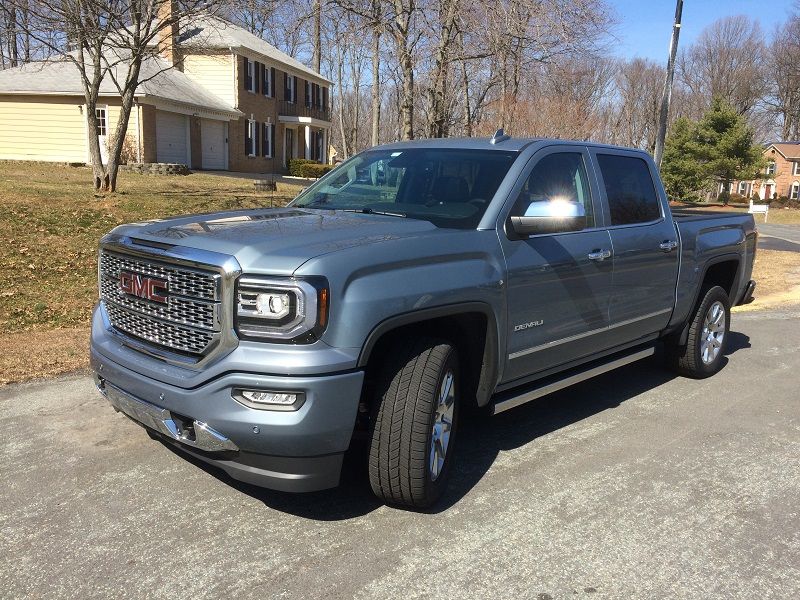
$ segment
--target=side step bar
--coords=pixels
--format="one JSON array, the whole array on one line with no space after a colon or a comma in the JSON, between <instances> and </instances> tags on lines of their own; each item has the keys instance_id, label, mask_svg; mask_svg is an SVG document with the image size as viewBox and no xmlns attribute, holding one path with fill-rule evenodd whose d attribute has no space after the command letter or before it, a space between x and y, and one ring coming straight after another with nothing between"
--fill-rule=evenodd
<instances>
[{"instance_id":1,"label":"side step bar","mask_svg":"<svg viewBox=\"0 0 800 600\"><path fill-rule=\"evenodd\" d=\"M572 370L564 377L554 381L548 378L546 383L539 382L537 387L527 387L520 393L509 397L505 394L501 395L500 399L491 405L491 414L495 415L528 402L604 373L653 355L656 347L649 347L621 356L617 355L609 361L601 364L592 363L584 370L576 372Z\"/></svg>"}]
</instances>

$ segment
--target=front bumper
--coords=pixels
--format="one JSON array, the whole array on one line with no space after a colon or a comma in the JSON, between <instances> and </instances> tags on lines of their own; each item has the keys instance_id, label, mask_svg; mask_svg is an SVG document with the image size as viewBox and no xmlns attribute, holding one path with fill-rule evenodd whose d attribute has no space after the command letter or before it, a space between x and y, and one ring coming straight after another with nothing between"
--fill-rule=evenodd
<instances>
[{"instance_id":1,"label":"front bumper","mask_svg":"<svg viewBox=\"0 0 800 600\"><path fill-rule=\"evenodd\" d=\"M299 492L314 491L338 485L343 456L349 445L354 427L364 374L358 371L314 377L294 377L244 373L229 373L195 388L185 389L155 380L116 363L92 348L91 363L100 390L114 407L145 427L149 433L206 462L223 469L234 479L277 490ZM274 411L249 408L232 399L232 391L237 388L304 392L306 401L295 411Z\"/></svg>"}]
</instances>

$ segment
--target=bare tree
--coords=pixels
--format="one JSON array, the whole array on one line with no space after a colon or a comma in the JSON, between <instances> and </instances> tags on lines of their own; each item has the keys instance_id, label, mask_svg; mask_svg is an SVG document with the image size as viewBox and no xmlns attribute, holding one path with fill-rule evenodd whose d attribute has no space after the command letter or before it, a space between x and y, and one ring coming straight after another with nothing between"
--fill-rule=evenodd
<instances>
[{"instance_id":1,"label":"bare tree","mask_svg":"<svg viewBox=\"0 0 800 600\"><path fill-rule=\"evenodd\" d=\"M766 100L772 114L777 120L776 124L779 128L781 139L786 140L795 140L800 139L800 14L794 13L786 23L779 28L769 50L767 73L770 83L771 91Z\"/></svg>"},{"instance_id":2,"label":"bare tree","mask_svg":"<svg viewBox=\"0 0 800 600\"><path fill-rule=\"evenodd\" d=\"M695 43L682 53L678 63L678 71L682 84L688 89L693 117L698 118L710 105L713 98L718 97L729 103L741 114L749 114L762 96L765 83L765 71L763 67L765 56L765 48L762 30L757 22L744 15L726 17L718 20L703 30Z\"/></svg>"},{"instance_id":3,"label":"bare tree","mask_svg":"<svg viewBox=\"0 0 800 600\"><path fill-rule=\"evenodd\" d=\"M646 59L636 58L629 61L624 61L619 64L615 77L616 101L613 111L614 115L610 135L610 141L621 145L637 147L653 152L656 144L662 89L664 78L664 68L656 63Z\"/></svg>"}]
</instances>

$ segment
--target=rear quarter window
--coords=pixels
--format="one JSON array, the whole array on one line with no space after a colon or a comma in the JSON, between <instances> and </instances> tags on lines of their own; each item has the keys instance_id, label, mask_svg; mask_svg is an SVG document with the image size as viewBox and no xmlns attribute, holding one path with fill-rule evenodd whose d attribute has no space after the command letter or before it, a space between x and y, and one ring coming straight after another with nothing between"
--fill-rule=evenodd
<instances>
[{"instance_id":1,"label":"rear quarter window","mask_svg":"<svg viewBox=\"0 0 800 600\"><path fill-rule=\"evenodd\" d=\"M605 187L612 225L624 225L649 222L656 220L661 216L660 205L651 174L647 162L640 158L607 154L598 154L597 159Z\"/></svg>"}]
</instances>

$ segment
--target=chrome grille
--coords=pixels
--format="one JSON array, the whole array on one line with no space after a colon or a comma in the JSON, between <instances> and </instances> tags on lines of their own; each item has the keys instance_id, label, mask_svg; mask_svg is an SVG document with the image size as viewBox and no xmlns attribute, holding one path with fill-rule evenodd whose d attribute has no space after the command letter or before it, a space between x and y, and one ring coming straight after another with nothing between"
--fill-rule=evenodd
<instances>
[{"instance_id":1,"label":"chrome grille","mask_svg":"<svg viewBox=\"0 0 800 600\"><path fill-rule=\"evenodd\" d=\"M175 266L151 262L134 257L130 257L103 251L101 255L101 273L119 279L119 271L129 271L169 281L171 293L178 295L213 301L219 299L218 280L214 273L190 270Z\"/></svg>"},{"instance_id":2,"label":"chrome grille","mask_svg":"<svg viewBox=\"0 0 800 600\"><path fill-rule=\"evenodd\" d=\"M221 329L220 316L220 273L165 263L159 260L119 254L102 249L99 266L101 298L111 325L119 331L154 345L182 353L198 356L205 354L219 337ZM120 287L120 271L139 274L168 282L167 302L162 304L124 293Z\"/></svg>"}]
</instances>

